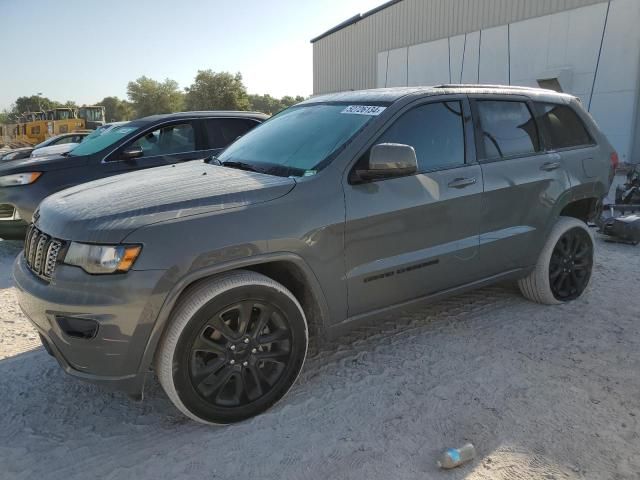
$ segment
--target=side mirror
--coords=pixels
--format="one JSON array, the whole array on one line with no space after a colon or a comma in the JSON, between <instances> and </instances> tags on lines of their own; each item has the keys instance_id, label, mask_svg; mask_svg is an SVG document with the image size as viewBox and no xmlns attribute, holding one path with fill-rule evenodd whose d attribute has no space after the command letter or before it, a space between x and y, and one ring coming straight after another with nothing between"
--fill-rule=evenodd
<instances>
[{"instance_id":1,"label":"side mirror","mask_svg":"<svg viewBox=\"0 0 640 480\"><path fill-rule=\"evenodd\" d=\"M121 159L126 160L131 160L142 157L144 154L143 148L140 146L130 146L122 151L121 156L120 154Z\"/></svg>"},{"instance_id":2,"label":"side mirror","mask_svg":"<svg viewBox=\"0 0 640 480\"><path fill-rule=\"evenodd\" d=\"M370 152L367 169L363 170L357 170L356 173L360 180L365 181L399 177L411 175L417 173L417 158L414 148L404 144L384 143L375 145Z\"/></svg>"}]
</instances>

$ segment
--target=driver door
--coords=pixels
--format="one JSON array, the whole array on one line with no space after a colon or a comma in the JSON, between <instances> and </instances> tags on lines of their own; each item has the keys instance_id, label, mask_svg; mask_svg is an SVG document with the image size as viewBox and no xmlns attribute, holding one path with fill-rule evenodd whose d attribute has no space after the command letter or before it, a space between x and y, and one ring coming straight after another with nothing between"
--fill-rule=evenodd
<instances>
[{"instance_id":1,"label":"driver door","mask_svg":"<svg viewBox=\"0 0 640 480\"><path fill-rule=\"evenodd\" d=\"M470 112L466 97L447 97L447 101L427 101L410 106L396 118L388 129L371 144L394 143L410 145L415 149L418 162L418 173L410 176L354 184L351 176L345 186L346 216L345 248L349 309L349 316L356 316L412 300L475 280L478 275L479 223L483 185L481 171L475 160ZM368 158L368 151L353 168L358 169Z\"/></svg>"}]
</instances>

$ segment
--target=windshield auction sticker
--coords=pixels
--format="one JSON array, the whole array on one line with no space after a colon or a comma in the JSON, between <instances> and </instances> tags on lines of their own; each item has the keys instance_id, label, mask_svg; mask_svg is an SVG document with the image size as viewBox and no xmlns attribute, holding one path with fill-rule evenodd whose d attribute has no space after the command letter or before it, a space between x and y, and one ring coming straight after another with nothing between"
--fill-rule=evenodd
<instances>
[{"instance_id":1,"label":"windshield auction sticker","mask_svg":"<svg viewBox=\"0 0 640 480\"><path fill-rule=\"evenodd\" d=\"M387 107L378 106L356 105L350 105L344 109L341 113L344 114L353 114L375 116L380 115Z\"/></svg>"},{"instance_id":2,"label":"windshield auction sticker","mask_svg":"<svg viewBox=\"0 0 640 480\"><path fill-rule=\"evenodd\" d=\"M127 134L137 129L134 127L123 127L119 129L115 132L121 135Z\"/></svg>"}]
</instances>

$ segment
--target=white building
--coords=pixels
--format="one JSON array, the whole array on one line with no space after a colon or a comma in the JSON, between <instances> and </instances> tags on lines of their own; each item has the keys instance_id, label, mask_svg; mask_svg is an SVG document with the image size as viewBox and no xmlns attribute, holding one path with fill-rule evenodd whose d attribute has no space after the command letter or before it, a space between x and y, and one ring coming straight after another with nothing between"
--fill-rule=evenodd
<instances>
[{"instance_id":1,"label":"white building","mask_svg":"<svg viewBox=\"0 0 640 480\"><path fill-rule=\"evenodd\" d=\"M357 15L312 40L314 56L314 94L366 88L464 83L511 84L551 88L577 95L617 149L621 162L640 163L640 0L393 0L365 14Z\"/></svg>"}]
</instances>

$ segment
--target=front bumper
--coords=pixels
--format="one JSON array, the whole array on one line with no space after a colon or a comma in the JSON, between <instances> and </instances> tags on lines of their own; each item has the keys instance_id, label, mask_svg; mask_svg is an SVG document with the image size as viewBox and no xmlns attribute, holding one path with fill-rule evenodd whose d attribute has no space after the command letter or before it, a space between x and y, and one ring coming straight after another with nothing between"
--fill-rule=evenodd
<instances>
[{"instance_id":1,"label":"front bumper","mask_svg":"<svg viewBox=\"0 0 640 480\"><path fill-rule=\"evenodd\" d=\"M31 274L21 253L14 264L14 275L20 307L46 341L53 354L66 372L83 380L101 384L132 394L141 393L147 371L140 371L141 360L159 310L166 296L160 287L164 271L131 271L127 274L97 276L87 274L79 268L59 264L50 284ZM74 338L65 333L57 319L61 316L88 319L97 322L98 329L95 337L90 339Z\"/></svg>"},{"instance_id":2,"label":"front bumper","mask_svg":"<svg viewBox=\"0 0 640 480\"><path fill-rule=\"evenodd\" d=\"M36 183L31 185L12 187L0 187L0 205L11 205L17 210L19 217L26 222L30 222L33 216L33 214L43 197L41 193L33 186L38 184Z\"/></svg>"},{"instance_id":3,"label":"front bumper","mask_svg":"<svg viewBox=\"0 0 640 480\"><path fill-rule=\"evenodd\" d=\"M9 219L11 220L0 219L0 238L7 240L20 240L24 239L28 225L25 221L18 219L19 220Z\"/></svg>"}]
</instances>

